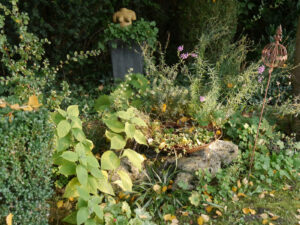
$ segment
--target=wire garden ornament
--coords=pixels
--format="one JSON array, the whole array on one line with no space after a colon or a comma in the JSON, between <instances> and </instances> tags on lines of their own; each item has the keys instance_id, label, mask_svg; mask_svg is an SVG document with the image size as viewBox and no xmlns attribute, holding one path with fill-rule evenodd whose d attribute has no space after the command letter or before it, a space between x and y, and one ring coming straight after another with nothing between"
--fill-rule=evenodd
<instances>
[{"instance_id":1,"label":"wire garden ornament","mask_svg":"<svg viewBox=\"0 0 300 225\"><path fill-rule=\"evenodd\" d=\"M256 146L259 135L259 131L266 102L267 95L272 73L274 68L278 67L282 67L286 61L288 56L286 48L281 44L280 43L282 40L282 29L281 25L279 25L276 31L276 33L274 37L275 41L266 45L262 51L262 61L268 68L269 66L269 76L267 84L265 91L265 94L261 111L255 140L251 156L250 164L250 168L249 175L251 174L251 171L253 164L255 153Z\"/></svg>"}]
</instances>

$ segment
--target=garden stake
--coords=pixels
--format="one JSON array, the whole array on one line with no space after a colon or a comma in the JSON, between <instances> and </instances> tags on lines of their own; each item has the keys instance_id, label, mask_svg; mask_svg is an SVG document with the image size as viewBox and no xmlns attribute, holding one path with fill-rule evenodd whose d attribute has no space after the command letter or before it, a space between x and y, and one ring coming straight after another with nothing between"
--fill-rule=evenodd
<instances>
[{"instance_id":1,"label":"garden stake","mask_svg":"<svg viewBox=\"0 0 300 225\"><path fill-rule=\"evenodd\" d=\"M262 107L258 126L255 140L251 156L249 173L248 177L250 176L253 163L255 155L255 150L259 134L259 131L261 123L265 105L267 97L267 95L272 73L274 68L283 66L285 62L287 59L287 52L286 48L282 45L280 43L282 40L282 28L280 24L276 31L276 35L274 36L275 42L270 43L263 48L262 53L262 60L264 64L268 67L269 67L269 73L268 80Z\"/></svg>"}]
</instances>

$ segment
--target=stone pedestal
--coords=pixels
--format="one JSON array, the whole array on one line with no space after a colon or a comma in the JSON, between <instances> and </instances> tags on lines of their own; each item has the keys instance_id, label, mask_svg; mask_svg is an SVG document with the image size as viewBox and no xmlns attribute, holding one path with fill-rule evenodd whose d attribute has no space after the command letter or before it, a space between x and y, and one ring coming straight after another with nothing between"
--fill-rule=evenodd
<instances>
[{"instance_id":1,"label":"stone pedestal","mask_svg":"<svg viewBox=\"0 0 300 225\"><path fill-rule=\"evenodd\" d=\"M122 41L114 41L114 42L117 46L117 48L115 48L111 47L111 56L113 68L113 74L114 78L124 79L125 76L132 67L133 73L143 73L143 64L144 66L142 51L139 45L135 43L134 43L130 46L129 46L125 43Z\"/></svg>"}]
</instances>

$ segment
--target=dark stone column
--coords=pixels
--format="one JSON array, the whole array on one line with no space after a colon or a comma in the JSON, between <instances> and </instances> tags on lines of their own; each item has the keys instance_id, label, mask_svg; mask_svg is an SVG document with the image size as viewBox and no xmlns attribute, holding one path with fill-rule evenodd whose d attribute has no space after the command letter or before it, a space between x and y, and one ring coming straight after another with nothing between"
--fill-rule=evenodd
<instances>
[{"instance_id":1,"label":"dark stone column","mask_svg":"<svg viewBox=\"0 0 300 225\"><path fill-rule=\"evenodd\" d=\"M114 78L124 79L124 77L128 72L129 69L132 68L134 73L143 73L143 64L144 66L142 51L139 45L135 43L134 43L130 46L129 46L125 43L122 41L115 41L117 48L115 48L111 47L111 56L113 68L113 74Z\"/></svg>"}]
</instances>

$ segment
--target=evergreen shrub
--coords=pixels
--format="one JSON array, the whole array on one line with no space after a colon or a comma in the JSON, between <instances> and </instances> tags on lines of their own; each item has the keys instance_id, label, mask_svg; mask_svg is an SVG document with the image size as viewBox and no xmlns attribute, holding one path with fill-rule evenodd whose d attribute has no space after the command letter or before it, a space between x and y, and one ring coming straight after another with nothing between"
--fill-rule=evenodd
<instances>
[{"instance_id":1,"label":"evergreen shrub","mask_svg":"<svg viewBox=\"0 0 300 225\"><path fill-rule=\"evenodd\" d=\"M5 224L6 215L13 214L13 225L44 225L48 224L49 207L46 200L51 197L52 193L51 169L52 163L53 129L51 125L48 121L48 114L47 110L43 109L34 112L12 111L7 107L0 110L0 203L0 224Z\"/></svg>"}]
</instances>

